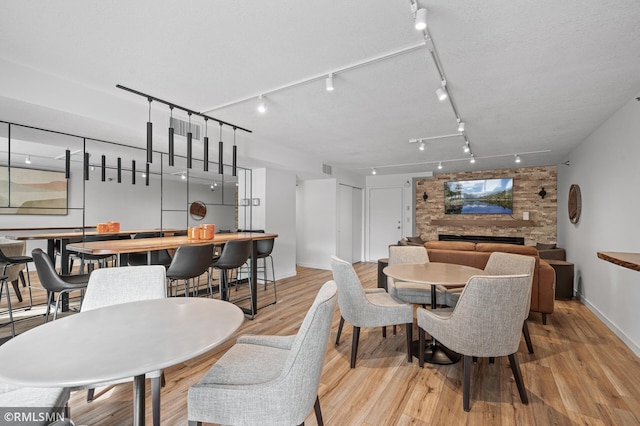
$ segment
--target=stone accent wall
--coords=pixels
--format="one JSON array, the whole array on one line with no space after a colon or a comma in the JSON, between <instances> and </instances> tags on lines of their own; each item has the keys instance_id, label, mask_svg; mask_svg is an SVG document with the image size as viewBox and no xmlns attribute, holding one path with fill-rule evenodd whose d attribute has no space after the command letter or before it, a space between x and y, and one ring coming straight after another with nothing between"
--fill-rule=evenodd
<instances>
[{"instance_id":1,"label":"stone accent wall","mask_svg":"<svg viewBox=\"0 0 640 426\"><path fill-rule=\"evenodd\" d=\"M508 236L525 237L525 245L533 245L537 242L557 242L557 166L546 166L497 170L437 174L433 179L416 180L416 233L426 240L437 240L439 234ZM449 181L491 179L494 178L514 178L513 215L444 215L444 182ZM523 219L523 212L529 212L529 219L534 223L530 226L506 227L497 225L491 226L464 226L432 225L431 220L463 220L481 220L510 221ZM544 187L547 194L542 200L538 193ZM428 194L428 201L423 200L424 191Z\"/></svg>"}]
</instances>

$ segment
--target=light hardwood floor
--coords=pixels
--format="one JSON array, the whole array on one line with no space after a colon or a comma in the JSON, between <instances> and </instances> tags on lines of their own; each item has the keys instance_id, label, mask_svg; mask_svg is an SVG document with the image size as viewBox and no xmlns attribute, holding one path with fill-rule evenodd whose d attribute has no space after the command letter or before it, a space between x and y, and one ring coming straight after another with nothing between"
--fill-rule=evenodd
<instances>
[{"instance_id":1,"label":"light hardwood floor","mask_svg":"<svg viewBox=\"0 0 640 426\"><path fill-rule=\"evenodd\" d=\"M340 310L335 315L319 391L325 423L329 425L401 425L408 424L465 425L640 425L640 359L579 301L557 301L555 313L549 316L548 325L542 326L539 314L531 314L529 327L535 349L535 354L528 354L523 341L518 354L530 402L527 406L521 404L507 358L498 358L493 366L485 358L472 368L471 411L466 414L462 408L462 363L449 366L426 365L420 370L416 359L412 364L406 363L404 330L400 327L397 335L382 339L380 329L362 330L356 369L349 369L352 328L346 324L340 346L334 346ZM247 320L237 333L292 334L296 332L319 287L332 276L329 271L299 268L297 277L278 281L278 304L262 309L253 321ZM162 390L162 425L186 425L186 392L235 341L235 335L230 341L207 354L165 370L167 384ZM132 407L132 385L124 384L97 391L95 402L87 403L85 392L73 392L70 402L71 416L77 425L131 425ZM356 264L356 269L365 287L376 287L377 264ZM41 318L18 322L18 332L41 323ZM149 385L147 387L147 423L151 424ZM311 412L305 424L316 425L315 415ZM9 335L9 327L2 327L0 337ZM193 328L207 324L188 324Z\"/></svg>"}]
</instances>

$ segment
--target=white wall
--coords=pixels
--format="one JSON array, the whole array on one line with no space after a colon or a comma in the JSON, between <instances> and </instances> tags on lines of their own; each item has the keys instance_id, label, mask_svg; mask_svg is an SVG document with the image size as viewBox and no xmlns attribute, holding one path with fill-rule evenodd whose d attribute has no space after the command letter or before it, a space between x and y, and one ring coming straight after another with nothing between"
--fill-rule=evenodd
<instances>
[{"instance_id":1,"label":"white wall","mask_svg":"<svg viewBox=\"0 0 640 426\"><path fill-rule=\"evenodd\" d=\"M638 212L640 208L640 199L637 195L640 182L640 168L638 162L640 150L640 103L632 99L566 157L570 165L558 165L558 245L567 249L567 260L575 264L576 279L574 285L585 304L609 326L636 354L640 356L640 324L637 313L640 302L640 273L596 258L598 251L640 252L640 241L638 233ZM569 222L566 208L570 184L579 184L582 196L582 213L579 223L574 225Z\"/></svg>"},{"instance_id":2,"label":"white wall","mask_svg":"<svg viewBox=\"0 0 640 426\"><path fill-rule=\"evenodd\" d=\"M296 212L297 244L296 248L297 264L301 266L330 270L330 257L336 255L337 239L336 235L337 227L337 186L336 179L330 179L308 180L299 182L297 187L296 206Z\"/></svg>"},{"instance_id":3,"label":"white wall","mask_svg":"<svg viewBox=\"0 0 640 426\"><path fill-rule=\"evenodd\" d=\"M269 232L278 234L272 255L277 279L296 276L296 176L292 172L274 169L266 169L266 178L265 195L261 202L261 207L264 203L265 215L266 219L264 229Z\"/></svg>"}]
</instances>

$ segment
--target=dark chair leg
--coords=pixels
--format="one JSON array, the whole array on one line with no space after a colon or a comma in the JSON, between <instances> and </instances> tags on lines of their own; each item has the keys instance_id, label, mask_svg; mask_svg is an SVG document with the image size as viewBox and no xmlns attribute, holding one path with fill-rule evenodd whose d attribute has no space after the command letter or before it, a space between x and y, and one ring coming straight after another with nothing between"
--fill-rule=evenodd
<instances>
[{"instance_id":1,"label":"dark chair leg","mask_svg":"<svg viewBox=\"0 0 640 426\"><path fill-rule=\"evenodd\" d=\"M424 367L425 345L425 330L420 327L418 328L419 332L419 367L422 368Z\"/></svg>"},{"instance_id":2,"label":"dark chair leg","mask_svg":"<svg viewBox=\"0 0 640 426\"><path fill-rule=\"evenodd\" d=\"M352 345L351 358L351 368L355 368L357 354L359 338L360 331L360 327L353 326L353 331Z\"/></svg>"},{"instance_id":3,"label":"dark chair leg","mask_svg":"<svg viewBox=\"0 0 640 426\"><path fill-rule=\"evenodd\" d=\"M478 363L478 358L477 356L473 356L472 359L472 361L474 365Z\"/></svg>"},{"instance_id":4,"label":"dark chair leg","mask_svg":"<svg viewBox=\"0 0 640 426\"><path fill-rule=\"evenodd\" d=\"M413 337L412 333L413 327L413 323L406 323L407 347L407 361L412 364L412 343Z\"/></svg>"},{"instance_id":5,"label":"dark chair leg","mask_svg":"<svg viewBox=\"0 0 640 426\"><path fill-rule=\"evenodd\" d=\"M463 407L466 412L470 411L470 383L471 361L471 357L463 354L463 377L464 375L463 382Z\"/></svg>"},{"instance_id":6,"label":"dark chair leg","mask_svg":"<svg viewBox=\"0 0 640 426\"><path fill-rule=\"evenodd\" d=\"M202 422L198 421L194 421L190 420L188 422L188 426L202 426Z\"/></svg>"},{"instance_id":7,"label":"dark chair leg","mask_svg":"<svg viewBox=\"0 0 640 426\"><path fill-rule=\"evenodd\" d=\"M547 315L546 313L542 313L542 324L545 325L547 324Z\"/></svg>"},{"instance_id":8,"label":"dark chair leg","mask_svg":"<svg viewBox=\"0 0 640 426\"><path fill-rule=\"evenodd\" d=\"M391 326L393 327L393 335L395 336L397 333L397 329L396 325Z\"/></svg>"},{"instance_id":9,"label":"dark chair leg","mask_svg":"<svg viewBox=\"0 0 640 426\"><path fill-rule=\"evenodd\" d=\"M152 403L152 408L153 426L160 426L160 399L161 377L155 377L151 379Z\"/></svg>"},{"instance_id":10,"label":"dark chair leg","mask_svg":"<svg viewBox=\"0 0 640 426\"><path fill-rule=\"evenodd\" d=\"M523 404L528 404L528 399L525 388L521 372L517 358L516 354L514 353L508 356L511 368L514 375L515 382L516 382L521 399Z\"/></svg>"},{"instance_id":11,"label":"dark chair leg","mask_svg":"<svg viewBox=\"0 0 640 426\"><path fill-rule=\"evenodd\" d=\"M19 302L21 302L23 301L22 297L18 283L18 281L17 279L11 282L15 293L17 298Z\"/></svg>"},{"instance_id":12,"label":"dark chair leg","mask_svg":"<svg viewBox=\"0 0 640 426\"><path fill-rule=\"evenodd\" d=\"M161 382L161 387L165 387L166 386L166 382L165 378L164 369L161 373L161 378L160 376Z\"/></svg>"},{"instance_id":13,"label":"dark chair leg","mask_svg":"<svg viewBox=\"0 0 640 426\"><path fill-rule=\"evenodd\" d=\"M314 405L314 409L316 416L318 426L322 426L324 425L322 415L319 398L317 395L316 401Z\"/></svg>"},{"instance_id":14,"label":"dark chair leg","mask_svg":"<svg viewBox=\"0 0 640 426\"><path fill-rule=\"evenodd\" d=\"M88 403L93 401L94 397L95 389L91 388L87 390L87 401Z\"/></svg>"},{"instance_id":15,"label":"dark chair leg","mask_svg":"<svg viewBox=\"0 0 640 426\"><path fill-rule=\"evenodd\" d=\"M386 335L386 326L383 326L382 329L382 337L384 338L388 337Z\"/></svg>"},{"instance_id":16,"label":"dark chair leg","mask_svg":"<svg viewBox=\"0 0 640 426\"><path fill-rule=\"evenodd\" d=\"M495 357L489 357L489 362L490 364L494 364L495 362Z\"/></svg>"},{"instance_id":17,"label":"dark chair leg","mask_svg":"<svg viewBox=\"0 0 640 426\"><path fill-rule=\"evenodd\" d=\"M341 334L344 324L344 319L341 315L341 317L337 334L336 339L335 345L338 347Z\"/></svg>"},{"instance_id":18,"label":"dark chair leg","mask_svg":"<svg viewBox=\"0 0 640 426\"><path fill-rule=\"evenodd\" d=\"M524 337L528 350L529 353L532 354L534 353L534 350L529 332L528 327L526 320L525 320L523 324L522 330Z\"/></svg>"}]
</instances>

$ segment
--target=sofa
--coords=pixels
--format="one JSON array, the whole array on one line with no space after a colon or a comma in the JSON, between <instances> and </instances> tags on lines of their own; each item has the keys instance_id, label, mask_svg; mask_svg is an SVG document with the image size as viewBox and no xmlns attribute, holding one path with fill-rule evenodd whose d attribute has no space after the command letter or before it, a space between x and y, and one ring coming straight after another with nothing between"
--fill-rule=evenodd
<instances>
[{"instance_id":1,"label":"sofa","mask_svg":"<svg viewBox=\"0 0 640 426\"><path fill-rule=\"evenodd\" d=\"M530 311L542 313L542 322L546 325L546 315L554 312L555 279L555 271L547 262L541 259L535 247L509 244L461 242L457 241L429 241L424 244L431 262L454 263L484 269L492 252L504 252L532 256L536 258L532 288Z\"/></svg>"}]
</instances>

